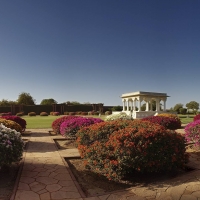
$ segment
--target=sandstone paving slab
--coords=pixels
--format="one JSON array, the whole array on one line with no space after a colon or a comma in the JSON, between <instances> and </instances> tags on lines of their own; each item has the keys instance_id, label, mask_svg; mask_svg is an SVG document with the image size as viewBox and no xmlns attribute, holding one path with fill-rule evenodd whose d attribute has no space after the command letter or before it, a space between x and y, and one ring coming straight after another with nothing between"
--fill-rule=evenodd
<instances>
[{"instance_id":1,"label":"sandstone paving slab","mask_svg":"<svg viewBox=\"0 0 200 200\"><path fill-rule=\"evenodd\" d=\"M196 200L198 199L194 196L190 195L185 195L181 196L181 199L179 200Z\"/></svg>"},{"instance_id":2,"label":"sandstone paving slab","mask_svg":"<svg viewBox=\"0 0 200 200\"><path fill-rule=\"evenodd\" d=\"M60 191L55 191L57 192L52 192L51 195L52 200L56 200L68 198L75 198L73 199L77 198L80 198L81 197L79 193L75 192L71 192L70 190L70 192Z\"/></svg>"},{"instance_id":3,"label":"sandstone paving slab","mask_svg":"<svg viewBox=\"0 0 200 200\"><path fill-rule=\"evenodd\" d=\"M59 190L63 187L58 184L53 184L51 185L47 185L46 188L49 192L54 192Z\"/></svg>"},{"instance_id":4,"label":"sandstone paving slab","mask_svg":"<svg viewBox=\"0 0 200 200\"><path fill-rule=\"evenodd\" d=\"M40 198L38 194L32 191L30 191L18 190L16 194L15 200L40 200Z\"/></svg>"}]
</instances>

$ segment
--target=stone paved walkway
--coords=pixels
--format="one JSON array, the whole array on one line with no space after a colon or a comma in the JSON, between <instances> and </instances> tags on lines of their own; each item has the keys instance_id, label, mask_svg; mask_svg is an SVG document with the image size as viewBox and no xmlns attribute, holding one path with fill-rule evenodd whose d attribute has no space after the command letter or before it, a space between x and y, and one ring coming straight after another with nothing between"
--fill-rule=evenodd
<instances>
[{"instance_id":1,"label":"stone paved walkway","mask_svg":"<svg viewBox=\"0 0 200 200\"><path fill-rule=\"evenodd\" d=\"M64 162L63 157L79 156L77 149L62 150L58 151L52 138L58 138L58 136L51 136L48 134L48 130L32 130L32 135L31 135L27 151L24 156L24 164L14 200L119 200L117 199L126 200L200 200L200 159L197 155L193 154L190 160L189 166L195 167L195 170L184 175L170 180L166 182L153 183L146 186L138 186L125 190L92 197L85 197L84 194L71 174L68 165Z\"/></svg>"}]
</instances>

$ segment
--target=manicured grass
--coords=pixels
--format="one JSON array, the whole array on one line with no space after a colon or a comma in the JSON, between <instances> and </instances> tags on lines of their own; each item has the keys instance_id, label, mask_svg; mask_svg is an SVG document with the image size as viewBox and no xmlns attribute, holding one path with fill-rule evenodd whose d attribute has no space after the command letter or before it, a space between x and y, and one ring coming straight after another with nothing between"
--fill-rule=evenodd
<instances>
[{"instance_id":1,"label":"manicured grass","mask_svg":"<svg viewBox=\"0 0 200 200\"><path fill-rule=\"evenodd\" d=\"M50 116L23 116L22 118L26 120L27 125L26 128L29 129L36 129L51 128L51 126L52 122L56 119L64 116L65 115L57 116L52 116L48 115ZM84 116L82 117L87 117L102 118L100 119L104 120L106 116L104 115L101 116L101 117L94 115L90 115L92 116L86 115L88 116Z\"/></svg>"},{"instance_id":2,"label":"manicured grass","mask_svg":"<svg viewBox=\"0 0 200 200\"><path fill-rule=\"evenodd\" d=\"M51 125L54 120L60 117L63 117L61 116L30 116L32 117L28 116L24 116L22 117L25 121L26 120L27 125L26 128L29 129L38 129L47 128L51 128Z\"/></svg>"},{"instance_id":3,"label":"manicured grass","mask_svg":"<svg viewBox=\"0 0 200 200\"><path fill-rule=\"evenodd\" d=\"M193 121L193 119L195 115L178 115L178 116L180 119L182 123L183 124L187 124Z\"/></svg>"}]
</instances>

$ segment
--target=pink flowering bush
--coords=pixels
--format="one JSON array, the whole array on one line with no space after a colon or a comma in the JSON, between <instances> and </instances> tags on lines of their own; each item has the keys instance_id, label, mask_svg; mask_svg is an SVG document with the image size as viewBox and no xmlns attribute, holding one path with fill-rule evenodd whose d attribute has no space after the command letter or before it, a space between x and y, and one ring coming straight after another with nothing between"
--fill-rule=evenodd
<instances>
[{"instance_id":1,"label":"pink flowering bush","mask_svg":"<svg viewBox=\"0 0 200 200\"><path fill-rule=\"evenodd\" d=\"M6 112L8 113L0 113L1 116L11 116L13 114L10 112Z\"/></svg>"},{"instance_id":2,"label":"pink flowering bush","mask_svg":"<svg viewBox=\"0 0 200 200\"><path fill-rule=\"evenodd\" d=\"M187 141L188 142L193 142L196 146L200 146L200 120L196 120L196 121L189 123L185 128L185 137Z\"/></svg>"},{"instance_id":3,"label":"pink flowering bush","mask_svg":"<svg viewBox=\"0 0 200 200\"><path fill-rule=\"evenodd\" d=\"M26 124L27 126L26 122L27 121L18 116L2 116L1 118L8 120L14 121L15 122L19 124L22 128L22 132L24 132L26 128Z\"/></svg>"},{"instance_id":4,"label":"pink flowering bush","mask_svg":"<svg viewBox=\"0 0 200 200\"><path fill-rule=\"evenodd\" d=\"M75 118L77 118L77 116L65 116L61 117L57 119L52 122L52 128L55 134L60 134L60 125L65 121Z\"/></svg>"},{"instance_id":5,"label":"pink flowering bush","mask_svg":"<svg viewBox=\"0 0 200 200\"><path fill-rule=\"evenodd\" d=\"M90 118L78 117L70 120L68 120L63 122L60 127L60 132L63 136L67 137L76 138L76 134L81 127L87 127L91 125L92 124L94 124L99 123L104 121L98 118Z\"/></svg>"},{"instance_id":6,"label":"pink flowering bush","mask_svg":"<svg viewBox=\"0 0 200 200\"><path fill-rule=\"evenodd\" d=\"M20 160L22 156L24 145L24 143L21 137L21 133L20 133L13 129L8 128L2 124L0 124L0 167L4 166L8 166L12 164L12 162L16 162Z\"/></svg>"},{"instance_id":7,"label":"pink flowering bush","mask_svg":"<svg viewBox=\"0 0 200 200\"><path fill-rule=\"evenodd\" d=\"M193 120L194 121L200 120L200 114L199 114L195 116Z\"/></svg>"},{"instance_id":8,"label":"pink flowering bush","mask_svg":"<svg viewBox=\"0 0 200 200\"><path fill-rule=\"evenodd\" d=\"M151 117L146 117L140 120L145 121L149 121L153 123L159 124L163 126L167 129L173 130L181 128L181 122L177 120L176 119L176 118L169 117L159 116L149 116Z\"/></svg>"}]
</instances>

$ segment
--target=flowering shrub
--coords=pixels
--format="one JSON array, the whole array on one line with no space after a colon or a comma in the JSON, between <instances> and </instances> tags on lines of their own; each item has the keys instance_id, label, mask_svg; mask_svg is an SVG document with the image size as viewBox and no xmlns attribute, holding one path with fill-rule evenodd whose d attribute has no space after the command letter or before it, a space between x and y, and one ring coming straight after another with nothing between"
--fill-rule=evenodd
<instances>
[{"instance_id":1,"label":"flowering shrub","mask_svg":"<svg viewBox=\"0 0 200 200\"><path fill-rule=\"evenodd\" d=\"M81 112L81 115L88 115L88 112Z\"/></svg>"},{"instance_id":2,"label":"flowering shrub","mask_svg":"<svg viewBox=\"0 0 200 200\"><path fill-rule=\"evenodd\" d=\"M195 116L193 120L194 121L200 120L200 114L199 114Z\"/></svg>"},{"instance_id":3,"label":"flowering shrub","mask_svg":"<svg viewBox=\"0 0 200 200\"><path fill-rule=\"evenodd\" d=\"M55 116L59 116L61 114L58 112L53 112L53 114L51 115Z\"/></svg>"},{"instance_id":4,"label":"flowering shrub","mask_svg":"<svg viewBox=\"0 0 200 200\"><path fill-rule=\"evenodd\" d=\"M17 115L15 116L23 116L24 114L24 112L20 112L15 114Z\"/></svg>"},{"instance_id":5,"label":"flowering shrub","mask_svg":"<svg viewBox=\"0 0 200 200\"><path fill-rule=\"evenodd\" d=\"M181 121L179 117L177 116L179 115L167 113L161 113L156 116L159 116L172 118L176 120L179 127L180 129L181 127Z\"/></svg>"},{"instance_id":6,"label":"flowering shrub","mask_svg":"<svg viewBox=\"0 0 200 200\"><path fill-rule=\"evenodd\" d=\"M77 118L77 116L64 116L62 117L61 117L57 119L52 122L52 128L55 134L60 134L60 126L64 121L69 120L75 118Z\"/></svg>"},{"instance_id":7,"label":"flowering shrub","mask_svg":"<svg viewBox=\"0 0 200 200\"><path fill-rule=\"evenodd\" d=\"M106 121L110 121L120 119L124 120L122 119L132 119L130 115L129 117L126 113L122 112L117 114L112 114L106 117L105 120Z\"/></svg>"},{"instance_id":8,"label":"flowering shrub","mask_svg":"<svg viewBox=\"0 0 200 200\"><path fill-rule=\"evenodd\" d=\"M22 128L19 124L14 121L8 120L1 118L0 119L0 123L1 123L8 128L16 130L16 131L21 133L22 132Z\"/></svg>"},{"instance_id":9,"label":"flowering shrub","mask_svg":"<svg viewBox=\"0 0 200 200\"><path fill-rule=\"evenodd\" d=\"M107 111L106 110L105 115L109 115L113 112L110 111Z\"/></svg>"},{"instance_id":10,"label":"flowering shrub","mask_svg":"<svg viewBox=\"0 0 200 200\"><path fill-rule=\"evenodd\" d=\"M76 135L77 137L77 142L79 151L82 157L85 157L86 150L88 149L90 145L91 145L95 142L103 143L103 146L107 140L108 142L108 139L111 133L120 129L122 129L128 126L131 126L132 120L114 120L116 121L111 121L98 123L91 125L88 127L84 127L79 130ZM134 121L138 121L140 120L136 120Z\"/></svg>"},{"instance_id":11,"label":"flowering shrub","mask_svg":"<svg viewBox=\"0 0 200 200\"><path fill-rule=\"evenodd\" d=\"M9 120L13 121L17 123L21 126L22 130L23 133L25 131L26 127L27 123L26 125L26 120L22 119L21 117L15 116L2 116L1 118L8 120ZM17 131L21 132L20 130Z\"/></svg>"},{"instance_id":12,"label":"flowering shrub","mask_svg":"<svg viewBox=\"0 0 200 200\"><path fill-rule=\"evenodd\" d=\"M76 115L76 113L74 112L69 112L69 115Z\"/></svg>"},{"instance_id":13,"label":"flowering shrub","mask_svg":"<svg viewBox=\"0 0 200 200\"><path fill-rule=\"evenodd\" d=\"M196 120L196 121L189 123L185 128L185 137L187 141L188 142L193 142L196 146L200 146L200 120Z\"/></svg>"},{"instance_id":14,"label":"flowering shrub","mask_svg":"<svg viewBox=\"0 0 200 200\"><path fill-rule=\"evenodd\" d=\"M41 111L40 116L48 116L48 113L44 112L42 112Z\"/></svg>"},{"instance_id":15,"label":"flowering shrub","mask_svg":"<svg viewBox=\"0 0 200 200\"><path fill-rule=\"evenodd\" d=\"M0 116L9 116L13 114L10 112L6 112L8 113L0 113Z\"/></svg>"},{"instance_id":16,"label":"flowering shrub","mask_svg":"<svg viewBox=\"0 0 200 200\"><path fill-rule=\"evenodd\" d=\"M174 130L180 128L181 128L181 123L174 118L170 117L158 116L148 116L150 117L146 117L140 120L145 121L149 121L153 123L159 124L163 126L167 129Z\"/></svg>"},{"instance_id":17,"label":"flowering shrub","mask_svg":"<svg viewBox=\"0 0 200 200\"><path fill-rule=\"evenodd\" d=\"M82 127L90 126L88 125L99 123L104 121L98 118L90 118L80 117L76 117L78 118L71 119L63 122L60 126L60 132L63 136L68 137L72 137L72 138L76 137L76 134L78 130Z\"/></svg>"},{"instance_id":18,"label":"flowering shrub","mask_svg":"<svg viewBox=\"0 0 200 200\"><path fill-rule=\"evenodd\" d=\"M88 115L93 115L94 113L94 111L90 111L89 110Z\"/></svg>"},{"instance_id":19,"label":"flowering shrub","mask_svg":"<svg viewBox=\"0 0 200 200\"><path fill-rule=\"evenodd\" d=\"M133 121L129 120L104 122L80 129L80 131L76 134L79 136L77 140L78 144L78 148L81 154L81 156L85 161L86 165L90 167L95 172L103 175L110 179L116 180L121 179L134 171L147 172L156 172L176 169L184 166L184 164L188 161L188 157L185 151L185 139L179 134L174 131L167 130L162 126L145 121L137 120ZM118 126L113 126L115 124Z\"/></svg>"},{"instance_id":20,"label":"flowering shrub","mask_svg":"<svg viewBox=\"0 0 200 200\"><path fill-rule=\"evenodd\" d=\"M29 111L28 116L36 116L36 113L34 112L30 112Z\"/></svg>"},{"instance_id":21,"label":"flowering shrub","mask_svg":"<svg viewBox=\"0 0 200 200\"><path fill-rule=\"evenodd\" d=\"M0 167L4 166L5 165L11 165L13 161L14 162L15 162L19 161L22 156L23 151L24 143L21 137L21 134L15 130L6 127L2 124L0 124Z\"/></svg>"}]
</instances>

